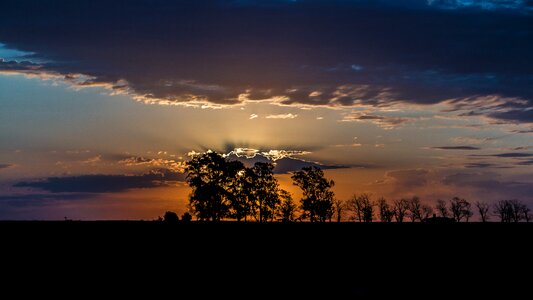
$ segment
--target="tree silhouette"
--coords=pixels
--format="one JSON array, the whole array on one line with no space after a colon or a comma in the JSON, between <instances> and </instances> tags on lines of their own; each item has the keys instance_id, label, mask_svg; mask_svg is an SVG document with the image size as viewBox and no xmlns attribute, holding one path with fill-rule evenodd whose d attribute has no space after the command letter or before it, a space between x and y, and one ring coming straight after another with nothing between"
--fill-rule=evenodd
<instances>
[{"instance_id":1,"label":"tree silhouette","mask_svg":"<svg viewBox=\"0 0 533 300\"><path fill-rule=\"evenodd\" d=\"M281 189L279 193L280 199L281 197L281 202L279 206L277 211L277 215L280 217L282 222L293 222L295 219L295 214L297 209L297 205L294 202L291 194L285 190Z\"/></svg>"},{"instance_id":2,"label":"tree silhouette","mask_svg":"<svg viewBox=\"0 0 533 300\"><path fill-rule=\"evenodd\" d=\"M250 169L251 187L250 194L252 199L251 204L252 213L259 222L263 222L274 219L276 209L280 202L278 190L279 190L279 184L273 173L274 165L271 163L264 163L258 162Z\"/></svg>"},{"instance_id":3,"label":"tree silhouette","mask_svg":"<svg viewBox=\"0 0 533 300\"><path fill-rule=\"evenodd\" d=\"M531 210L527 205L523 205L522 209L523 215L524 220L528 223L530 222L532 216L531 215Z\"/></svg>"},{"instance_id":4,"label":"tree silhouette","mask_svg":"<svg viewBox=\"0 0 533 300\"><path fill-rule=\"evenodd\" d=\"M464 217L467 222L468 222L469 218L474 214L471 210L471 204L467 201L465 199L461 199L457 197L455 197L450 201L451 207L451 211L454 218L457 222L460 222Z\"/></svg>"},{"instance_id":5,"label":"tree silhouette","mask_svg":"<svg viewBox=\"0 0 533 300\"><path fill-rule=\"evenodd\" d=\"M394 219L395 217L396 222L402 223L403 222L409 207L408 201L402 198L403 199L393 201L393 205Z\"/></svg>"},{"instance_id":6,"label":"tree silhouette","mask_svg":"<svg viewBox=\"0 0 533 300\"><path fill-rule=\"evenodd\" d=\"M415 196L408 200L407 199L408 209L408 215L411 220L411 222L415 222L417 219L421 221L422 221L422 205L420 201L420 197Z\"/></svg>"},{"instance_id":7,"label":"tree silhouette","mask_svg":"<svg viewBox=\"0 0 533 300\"><path fill-rule=\"evenodd\" d=\"M481 220L483 222L484 222L488 221L489 217L488 213L490 207L488 203L477 201L475 204L479 214L480 214Z\"/></svg>"},{"instance_id":8,"label":"tree silhouette","mask_svg":"<svg viewBox=\"0 0 533 300\"><path fill-rule=\"evenodd\" d=\"M500 200L494 204L494 214L498 216L500 218L500 222L511 222L512 216L512 205L511 205L509 200Z\"/></svg>"},{"instance_id":9,"label":"tree silhouette","mask_svg":"<svg viewBox=\"0 0 533 300\"><path fill-rule=\"evenodd\" d=\"M381 222L392 222L393 216L394 216L394 212L392 208L382 196L378 201L377 203L379 216Z\"/></svg>"},{"instance_id":10,"label":"tree silhouette","mask_svg":"<svg viewBox=\"0 0 533 300\"><path fill-rule=\"evenodd\" d=\"M333 202L333 207L335 212L336 218L337 223L340 223L342 219L343 213L346 207L346 203L344 200L340 199L335 199Z\"/></svg>"},{"instance_id":11,"label":"tree silhouette","mask_svg":"<svg viewBox=\"0 0 533 300\"><path fill-rule=\"evenodd\" d=\"M446 201L440 199L438 200L437 201L436 208L440 215L440 216L445 218L449 217L449 212Z\"/></svg>"},{"instance_id":12,"label":"tree silhouette","mask_svg":"<svg viewBox=\"0 0 533 300\"><path fill-rule=\"evenodd\" d=\"M360 222L372 222L374 213L374 209L375 203L370 201L370 195L364 193L360 195L355 195L349 200L347 204L348 210L352 211L355 215L351 218L357 220Z\"/></svg>"},{"instance_id":13,"label":"tree silhouette","mask_svg":"<svg viewBox=\"0 0 533 300\"><path fill-rule=\"evenodd\" d=\"M304 216L309 216L311 222L319 221L320 222L325 222L333 207L333 203L334 193L330 190L334 185L334 181L325 179L322 169L315 167L305 167L300 171L295 172L291 177L294 180L293 184L299 186L303 192L303 196L301 200L301 207L304 212Z\"/></svg>"},{"instance_id":14,"label":"tree silhouette","mask_svg":"<svg viewBox=\"0 0 533 300\"><path fill-rule=\"evenodd\" d=\"M423 221L427 219L431 216L432 216L434 211L432 207L428 205L423 204L421 208L422 212L421 219L420 221Z\"/></svg>"},{"instance_id":15,"label":"tree silhouette","mask_svg":"<svg viewBox=\"0 0 533 300\"><path fill-rule=\"evenodd\" d=\"M186 170L187 174L187 181L192 190L189 199L189 204L193 212L199 220L204 220L219 221L223 218L227 217L230 211L231 201L235 199L231 191L239 172L245 168L241 163L236 161L229 164L223 156L211 151L209 151L201 155L194 156L187 164Z\"/></svg>"},{"instance_id":16,"label":"tree silhouette","mask_svg":"<svg viewBox=\"0 0 533 300\"><path fill-rule=\"evenodd\" d=\"M251 201L250 197L252 193L254 179L249 168L245 168L239 161L228 162L228 168L233 169L230 173L235 174L235 178L230 183L228 190L228 199L230 203L229 217L236 219L238 222L242 220L247 221L247 217L251 214Z\"/></svg>"},{"instance_id":17,"label":"tree silhouette","mask_svg":"<svg viewBox=\"0 0 533 300\"><path fill-rule=\"evenodd\" d=\"M170 211L166 211L163 218L164 222L173 223L180 221L178 215L174 212Z\"/></svg>"},{"instance_id":18,"label":"tree silhouette","mask_svg":"<svg viewBox=\"0 0 533 300\"><path fill-rule=\"evenodd\" d=\"M182 216L182 222L187 222L187 223L191 221L192 220L192 216L189 212L185 212Z\"/></svg>"}]
</instances>

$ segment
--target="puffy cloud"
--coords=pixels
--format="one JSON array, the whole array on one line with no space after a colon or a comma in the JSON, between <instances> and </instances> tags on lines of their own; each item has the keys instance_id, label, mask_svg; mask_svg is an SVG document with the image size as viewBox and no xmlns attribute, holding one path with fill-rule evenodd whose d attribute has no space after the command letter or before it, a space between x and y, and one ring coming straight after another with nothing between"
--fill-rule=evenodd
<instances>
[{"instance_id":1,"label":"puffy cloud","mask_svg":"<svg viewBox=\"0 0 533 300\"><path fill-rule=\"evenodd\" d=\"M312 162L297 158L295 157L311 154L309 151L295 150L274 150L262 151L257 149L247 148L237 148L223 155L231 160L237 160L242 162L247 166L251 166L257 162L271 162L275 164L274 172L278 174L287 173L300 170L304 167L319 167L323 169L330 169L345 168L345 166L323 164L318 162Z\"/></svg>"},{"instance_id":2,"label":"puffy cloud","mask_svg":"<svg viewBox=\"0 0 533 300\"><path fill-rule=\"evenodd\" d=\"M182 173L178 173L163 169L159 169L140 175L88 175L57 177L51 177L43 180L15 183L15 187L33 188L40 189L53 193L111 193L122 192L130 189L149 188L153 188L168 185L174 182L183 182L186 176Z\"/></svg>"}]
</instances>

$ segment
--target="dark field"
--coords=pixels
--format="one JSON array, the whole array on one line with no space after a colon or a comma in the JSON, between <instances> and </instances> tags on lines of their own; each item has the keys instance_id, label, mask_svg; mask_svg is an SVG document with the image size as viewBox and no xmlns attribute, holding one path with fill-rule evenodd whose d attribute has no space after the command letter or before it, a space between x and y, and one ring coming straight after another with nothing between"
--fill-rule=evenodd
<instances>
[{"instance_id":1,"label":"dark field","mask_svg":"<svg viewBox=\"0 0 533 300\"><path fill-rule=\"evenodd\" d=\"M60 222L0 222L0 228L3 239L2 256L6 261L4 272L10 274L4 286L10 288L8 282L42 284L42 292L55 294L66 285L89 295L149 295L153 299L168 293L195 298L252 299L263 298L380 299L385 297L434 298L452 298L496 296L505 299L527 298L531 296L532 224L468 223L454 224L393 223L389 224L337 223L315 224L306 223L240 224L231 222L215 224L197 223L176 223L125 221L89 222L64 221Z\"/></svg>"}]
</instances>

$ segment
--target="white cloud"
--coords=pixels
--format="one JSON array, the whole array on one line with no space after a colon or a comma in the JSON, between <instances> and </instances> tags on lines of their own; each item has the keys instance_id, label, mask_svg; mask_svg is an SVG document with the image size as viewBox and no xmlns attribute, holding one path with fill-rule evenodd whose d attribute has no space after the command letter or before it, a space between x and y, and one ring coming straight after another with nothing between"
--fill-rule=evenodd
<instances>
[{"instance_id":1,"label":"white cloud","mask_svg":"<svg viewBox=\"0 0 533 300\"><path fill-rule=\"evenodd\" d=\"M297 114L287 113L289 114L285 114L269 115L265 117L268 119L293 119L298 117L298 115Z\"/></svg>"},{"instance_id":2,"label":"white cloud","mask_svg":"<svg viewBox=\"0 0 533 300\"><path fill-rule=\"evenodd\" d=\"M250 120L255 119L259 117L257 114L251 114L249 118Z\"/></svg>"}]
</instances>

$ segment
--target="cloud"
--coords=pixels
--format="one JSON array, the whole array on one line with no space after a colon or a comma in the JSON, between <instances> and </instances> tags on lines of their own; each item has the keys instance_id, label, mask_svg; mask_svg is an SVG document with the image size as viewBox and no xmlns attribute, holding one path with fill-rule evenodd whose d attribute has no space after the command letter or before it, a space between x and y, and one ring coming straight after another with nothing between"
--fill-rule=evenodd
<instances>
[{"instance_id":1,"label":"cloud","mask_svg":"<svg viewBox=\"0 0 533 300\"><path fill-rule=\"evenodd\" d=\"M53 193L113 193L122 192L130 189L149 188L153 188L168 185L173 182L183 182L186 176L182 173L178 173L163 169L159 169L140 175L85 175L65 177L52 177L37 181L23 182L16 183L14 187L34 188L44 190Z\"/></svg>"},{"instance_id":2,"label":"cloud","mask_svg":"<svg viewBox=\"0 0 533 300\"><path fill-rule=\"evenodd\" d=\"M389 117L373 115L369 115L358 113L350 113L343 116L342 122L370 122L382 128L387 130L396 128L401 126L406 123L413 121L411 118L393 117Z\"/></svg>"},{"instance_id":3,"label":"cloud","mask_svg":"<svg viewBox=\"0 0 533 300\"><path fill-rule=\"evenodd\" d=\"M56 194L58 193L50 194L39 194L33 193L31 194L22 194L0 195L0 203L4 204L8 204L10 206L20 207L35 206L41 206L49 204L50 202L65 201L69 201L82 200L91 197L87 194L83 193L66 193Z\"/></svg>"},{"instance_id":4,"label":"cloud","mask_svg":"<svg viewBox=\"0 0 533 300\"><path fill-rule=\"evenodd\" d=\"M54 1L53 5L37 0L4 2L0 15L0 27L10 29L0 31L0 40L10 48L35 53L25 59L33 61L0 61L1 73L16 73L69 82L76 88L103 87L114 93L127 93L139 101L150 104L195 106L205 108L219 108L255 102L266 102L281 106L347 108L366 106L381 108L402 103L418 105L472 103L477 105L462 105L460 115L484 116L508 122L532 123L533 81L531 55L533 51L530 1L453 1L449 0L377 1L233 1L219 0L178 2L139 0L126 3L111 3L101 0L72 4L65 0ZM382 122L388 129L406 121L401 117ZM507 102L502 106L493 106L494 101Z\"/></svg>"},{"instance_id":5,"label":"cloud","mask_svg":"<svg viewBox=\"0 0 533 300\"><path fill-rule=\"evenodd\" d=\"M154 167L166 169L176 172L184 172L185 166L185 162L172 159L154 158L148 158L140 156L132 156L127 158L119 160L119 164L132 167L135 166L141 166Z\"/></svg>"},{"instance_id":6,"label":"cloud","mask_svg":"<svg viewBox=\"0 0 533 300\"><path fill-rule=\"evenodd\" d=\"M488 156L504 158L520 158L533 157L533 154L529 153L502 153L498 154L490 155L485 155Z\"/></svg>"},{"instance_id":7,"label":"cloud","mask_svg":"<svg viewBox=\"0 0 533 300\"><path fill-rule=\"evenodd\" d=\"M0 169L6 169L11 167L14 165L8 164L4 164L0 163Z\"/></svg>"},{"instance_id":8,"label":"cloud","mask_svg":"<svg viewBox=\"0 0 533 300\"><path fill-rule=\"evenodd\" d=\"M257 114L251 114L249 118L250 120L255 119L259 117Z\"/></svg>"},{"instance_id":9,"label":"cloud","mask_svg":"<svg viewBox=\"0 0 533 300\"><path fill-rule=\"evenodd\" d=\"M298 115L297 114L287 113L289 114L285 114L269 115L265 117L268 119L293 119L298 117Z\"/></svg>"},{"instance_id":10,"label":"cloud","mask_svg":"<svg viewBox=\"0 0 533 300\"><path fill-rule=\"evenodd\" d=\"M406 170L401 170L391 171L386 174L386 176L395 180L397 186L403 188L401 189L406 189L424 186L428 183L427 179L428 177L429 171L425 169L410 169Z\"/></svg>"},{"instance_id":11,"label":"cloud","mask_svg":"<svg viewBox=\"0 0 533 300\"><path fill-rule=\"evenodd\" d=\"M523 181L511 181L503 180L499 174L488 172L482 172L478 173L457 173L446 176L442 181L443 184L462 188L475 188L479 193L496 195L505 199L510 199L514 198L519 199L530 199L533 192L533 185L531 182Z\"/></svg>"},{"instance_id":12,"label":"cloud","mask_svg":"<svg viewBox=\"0 0 533 300\"><path fill-rule=\"evenodd\" d=\"M478 147L468 146L441 146L439 147L431 147L431 149L440 150L464 150L468 151L473 150L480 150L482 149Z\"/></svg>"},{"instance_id":13,"label":"cloud","mask_svg":"<svg viewBox=\"0 0 533 300\"><path fill-rule=\"evenodd\" d=\"M497 167L499 166L491 163L467 163L466 165L465 163L465 168L492 168Z\"/></svg>"},{"instance_id":14,"label":"cloud","mask_svg":"<svg viewBox=\"0 0 533 300\"><path fill-rule=\"evenodd\" d=\"M319 167L323 169L329 169L346 168L346 166L332 165L323 164L318 162L312 162L297 158L295 157L311 154L309 151L297 150L271 150L265 151L249 148L235 148L235 149L223 155L231 160L237 160L242 162L248 167L257 162L270 162L275 164L274 172L277 174L287 173L300 170L304 167Z\"/></svg>"},{"instance_id":15,"label":"cloud","mask_svg":"<svg viewBox=\"0 0 533 300\"><path fill-rule=\"evenodd\" d=\"M531 4L526 0L471 0L428 0L428 5L444 9L464 9L466 8L471 9L494 10L502 10L500 9L509 10L524 9L526 10L531 9Z\"/></svg>"}]
</instances>

